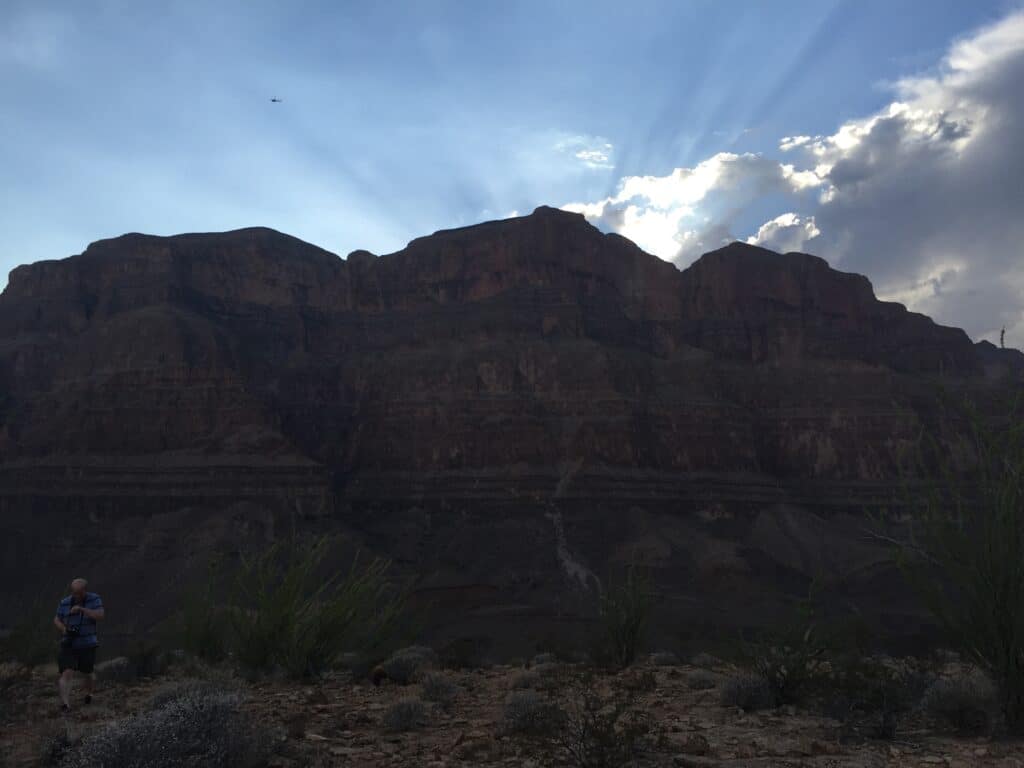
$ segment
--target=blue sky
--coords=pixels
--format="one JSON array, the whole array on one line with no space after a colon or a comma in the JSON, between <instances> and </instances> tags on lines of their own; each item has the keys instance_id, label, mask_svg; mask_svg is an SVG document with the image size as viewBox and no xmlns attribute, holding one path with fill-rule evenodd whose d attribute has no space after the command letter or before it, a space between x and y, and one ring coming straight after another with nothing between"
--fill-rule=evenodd
<instances>
[{"instance_id":1,"label":"blue sky","mask_svg":"<svg viewBox=\"0 0 1024 768\"><path fill-rule=\"evenodd\" d=\"M983 34L1019 15L1020 3L1002 1L834 2L489 2L60 2L5 0L0 5L0 229L0 273L26 262L78 253L91 241L135 230L160 234L261 225L277 228L343 255L358 247L384 254L429 231L530 210L539 204L574 205L604 229L616 229L681 266L725 238L751 239L773 247L789 242L873 278L882 292L988 337L1002 324L1024 332L1021 303L1005 296L991 319L992 296L963 277L972 271L951 256L902 255L879 248L878 211L865 213L863 176L855 198L831 166L848 169L855 159L834 140L844 127L886 112L893 103L928 104L935 114L951 111L951 100L906 92L906 80L949 86L957 44L1016 45L1016 27L1000 37ZM631 177L680 181L689 171L727 167L742 174L741 183L718 183L664 207L653 204L646 187L629 201L621 193ZM936 230L918 219L891 237L902 248ZM765 163L819 176L782 186L762 168ZM1002 69L970 92L1002 104L1015 96L987 88ZM872 200L899 200L891 181L881 178ZM652 216L640 227L638 215L656 210L662 217L655 235ZM787 151L779 148L786 137L808 137ZM1010 228L992 247L1004 247L1018 233ZM872 139L893 123L868 127Z\"/></svg>"}]
</instances>

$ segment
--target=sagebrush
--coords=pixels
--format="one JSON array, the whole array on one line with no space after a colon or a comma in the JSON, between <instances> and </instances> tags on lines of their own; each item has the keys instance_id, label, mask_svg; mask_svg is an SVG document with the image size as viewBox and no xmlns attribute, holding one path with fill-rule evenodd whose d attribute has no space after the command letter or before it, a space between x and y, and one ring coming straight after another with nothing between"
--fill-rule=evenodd
<instances>
[{"instance_id":1,"label":"sagebrush","mask_svg":"<svg viewBox=\"0 0 1024 768\"><path fill-rule=\"evenodd\" d=\"M238 691L213 687L185 685L177 689L170 689L154 699L146 710L88 734L76 744L67 746L60 752L58 765L62 768L176 768L183 766L202 766L210 768L256 768L265 764L272 750L266 729L257 727L241 709L242 697Z\"/></svg>"}]
</instances>

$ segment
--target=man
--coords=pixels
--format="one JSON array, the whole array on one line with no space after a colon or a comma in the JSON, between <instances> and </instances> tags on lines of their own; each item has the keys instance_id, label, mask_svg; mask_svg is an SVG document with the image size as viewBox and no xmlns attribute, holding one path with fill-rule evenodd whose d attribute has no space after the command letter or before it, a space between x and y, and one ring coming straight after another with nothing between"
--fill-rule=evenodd
<instances>
[{"instance_id":1,"label":"man","mask_svg":"<svg viewBox=\"0 0 1024 768\"><path fill-rule=\"evenodd\" d=\"M75 670L85 675L85 705L91 703L94 683L93 672L98 641L96 630L97 622L105 617L101 598L96 593L88 592L86 579L76 578L71 583L71 594L60 601L53 623L62 634L58 658L59 675L58 686L63 712L70 712L70 694Z\"/></svg>"}]
</instances>

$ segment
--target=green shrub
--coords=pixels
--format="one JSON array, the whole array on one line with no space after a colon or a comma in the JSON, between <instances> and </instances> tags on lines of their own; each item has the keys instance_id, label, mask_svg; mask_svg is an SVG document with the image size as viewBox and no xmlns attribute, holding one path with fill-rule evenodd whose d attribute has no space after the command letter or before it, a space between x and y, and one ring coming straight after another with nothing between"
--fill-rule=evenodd
<instances>
[{"instance_id":1,"label":"green shrub","mask_svg":"<svg viewBox=\"0 0 1024 768\"><path fill-rule=\"evenodd\" d=\"M940 480L912 500L917 503L917 529L912 539L897 543L899 563L965 658L977 664L997 686L1002 714L1011 733L1024 736L1024 421L1017 403L1005 410L1000 419L986 419L968 402L958 414L951 411L944 425L950 429L950 435L922 446L918 475L933 478L937 466ZM958 465L953 459L964 456Z\"/></svg>"},{"instance_id":2,"label":"green shrub","mask_svg":"<svg viewBox=\"0 0 1024 768\"><path fill-rule=\"evenodd\" d=\"M10 615L20 617L5 636L0 639L0 661L16 661L31 667L42 664L55 659L58 634L53 626L53 618L56 612L56 600L51 603L39 600L28 606L23 606L12 611Z\"/></svg>"},{"instance_id":3,"label":"green shrub","mask_svg":"<svg viewBox=\"0 0 1024 768\"><path fill-rule=\"evenodd\" d=\"M218 609L214 592L220 573L217 564L211 564L206 581L187 590L183 598L178 643L183 650L194 657L213 664L223 661L228 653L228 628L223 611Z\"/></svg>"},{"instance_id":4,"label":"green shrub","mask_svg":"<svg viewBox=\"0 0 1024 768\"><path fill-rule=\"evenodd\" d=\"M771 690L771 697L775 706L799 703L814 687L820 678L824 660L833 647L832 633L819 619L816 607L819 584L813 581L809 589L808 596L797 604L791 617L778 628L763 632L754 640L741 644L737 655L739 665L750 670L765 681Z\"/></svg>"},{"instance_id":5,"label":"green shrub","mask_svg":"<svg viewBox=\"0 0 1024 768\"><path fill-rule=\"evenodd\" d=\"M382 722L386 730L394 732L406 732L422 727L426 720L426 709L423 703L417 699L410 698L399 701L390 706L384 713Z\"/></svg>"},{"instance_id":6,"label":"green shrub","mask_svg":"<svg viewBox=\"0 0 1024 768\"><path fill-rule=\"evenodd\" d=\"M348 571L332 571L324 564L331 542L323 537L307 547L276 545L251 557L243 557L234 572L226 575L229 588L227 605L220 609L214 602L213 580L220 571L211 571L211 581L205 589L193 591L185 601L181 626L185 647L205 660L216 662L226 653L247 672L260 673L281 670L295 678L318 676L341 663L342 657L354 653L360 657L378 658L394 645L404 629L405 592L395 588L388 577L389 562L377 559L361 566L357 557Z\"/></svg>"},{"instance_id":7,"label":"green shrub","mask_svg":"<svg viewBox=\"0 0 1024 768\"><path fill-rule=\"evenodd\" d=\"M602 630L603 646L599 652L613 666L621 669L629 666L636 659L648 624L652 604L650 578L632 563L626 570L624 580L620 583L611 583L600 597L599 608Z\"/></svg>"},{"instance_id":8,"label":"green shrub","mask_svg":"<svg viewBox=\"0 0 1024 768\"><path fill-rule=\"evenodd\" d=\"M936 680L925 692L922 701L922 709L936 719L963 735L971 736L984 734L990 729L992 722L992 715L998 708L998 697L994 686L980 674L974 674Z\"/></svg>"}]
</instances>

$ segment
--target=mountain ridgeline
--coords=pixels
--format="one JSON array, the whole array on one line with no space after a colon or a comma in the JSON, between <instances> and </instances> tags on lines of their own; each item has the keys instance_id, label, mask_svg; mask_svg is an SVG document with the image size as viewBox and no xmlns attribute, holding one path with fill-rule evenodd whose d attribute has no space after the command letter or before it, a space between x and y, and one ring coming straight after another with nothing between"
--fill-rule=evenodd
<instances>
[{"instance_id":1,"label":"mountain ridgeline","mask_svg":"<svg viewBox=\"0 0 1024 768\"><path fill-rule=\"evenodd\" d=\"M651 567L660 590L659 625L669 634L704 623L743 626L768 620L824 572L883 629L904 630L909 606L875 600L896 578L884 552L860 535L864 513L899 505L902 459L924 432L938 430L937 389L983 395L1024 385L1024 358L876 298L866 277L833 270L820 258L732 243L679 270L617 235L602 234L577 214L542 207L527 216L435 233L385 257L356 250L346 259L267 228L162 237L132 234L91 244L81 255L17 267L0 299L0 522L5 532L0 576L25 598L81 569L102 585L106 600L131 606L132 622L155 623L214 551L259 545L299 528L338 534L350 547L388 556L415 581L416 595L431 605L429 631L440 641L471 637L499 651L513 621L522 644L583 631L598 585L621 564L639 559Z\"/></svg>"}]
</instances>

